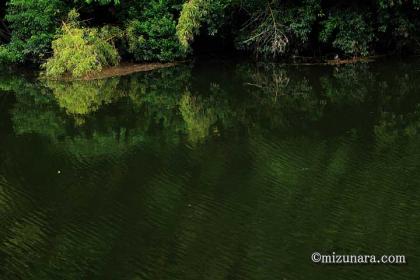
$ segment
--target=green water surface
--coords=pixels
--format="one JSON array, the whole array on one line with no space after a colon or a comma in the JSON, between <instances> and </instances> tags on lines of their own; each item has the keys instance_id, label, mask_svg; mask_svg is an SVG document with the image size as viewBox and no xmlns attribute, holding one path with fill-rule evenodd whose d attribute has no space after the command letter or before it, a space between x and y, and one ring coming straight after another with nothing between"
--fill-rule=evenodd
<instances>
[{"instance_id":1,"label":"green water surface","mask_svg":"<svg viewBox=\"0 0 420 280\"><path fill-rule=\"evenodd\" d=\"M0 279L108 279L137 280L306 279L420 279L420 59L388 59L367 64L332 66L297 66L237 61L202 61L130 76L87 82L39 82L31 75L5 69L0 72ZM407 265L368 264L350 265L313 264L310 258L313 252L347 254L406 255Z\"/></svg>"}]
</instances>

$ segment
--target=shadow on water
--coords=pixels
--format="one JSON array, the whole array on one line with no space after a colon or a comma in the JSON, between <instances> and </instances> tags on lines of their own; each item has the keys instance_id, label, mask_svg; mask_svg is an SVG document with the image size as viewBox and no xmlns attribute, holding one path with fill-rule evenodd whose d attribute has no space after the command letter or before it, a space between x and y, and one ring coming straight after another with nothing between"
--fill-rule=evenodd
<instances>
[{"instance_id":1,"label":"shadow on water","mask_svg":"<svg viewBox=\"0 0 420 280\"><path fill-rule=\"evenodd\" d=\"M419 61L402 62L386 61L337 67L325 66L303 66L207 61L123 77L87 82L41 82L16 73L0 72L0 279L350 279L418 279L420 235L420 130ZM314 265L309 258L314 251L347 254L406 254L408 265Z\"/></svg>"}]
</instances>

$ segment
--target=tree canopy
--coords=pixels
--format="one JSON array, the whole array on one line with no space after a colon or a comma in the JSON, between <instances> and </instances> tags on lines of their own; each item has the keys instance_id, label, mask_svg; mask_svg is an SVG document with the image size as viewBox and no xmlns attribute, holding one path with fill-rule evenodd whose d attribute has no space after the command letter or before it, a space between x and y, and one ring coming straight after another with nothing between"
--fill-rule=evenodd
<instances>
[{"instance_id":1,"label":"tree canopy","mask_svg":"<svg viewBox=\"0 0 420 280\"><path fill-rule=\"evenodd\" d=\"M83 0L10 0L0 5L0 63L31 63L42 64L51 57L58 56L66 49L54 48L66 33L64 28L70 11L74 9L80 13L81 29L86 35L91 29L119 29L119 36L113 39L113 45L121 58L138 62L147 61L172 61L182 59L199 50L200 44L193 43L204 38L209 40L229 42L235 50L262 59L274 60L298 55L316 57L338 55L342 57L367 56L376 54L401 53L417 53L420 47L419 29L420 25L420 0L397 1L389 0L348 1L304 0L294 1L240 0ZM71 65L62 65L71 74ZM89 44L99 41L92 37ZM96 64L92 69L98 69Z\"/></svg>"}]
</instances>

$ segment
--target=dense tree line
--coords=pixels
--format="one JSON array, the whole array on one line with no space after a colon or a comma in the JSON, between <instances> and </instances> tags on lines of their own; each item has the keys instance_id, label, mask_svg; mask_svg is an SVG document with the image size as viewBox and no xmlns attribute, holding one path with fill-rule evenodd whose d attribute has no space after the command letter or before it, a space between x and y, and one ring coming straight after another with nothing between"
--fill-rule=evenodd
<instances>
[{"instance_id":1,"label":"dense tree line","mask_svg":"<svg viewBox=\"0 0 420 280\"><path fill-rule=\"evenodd\" d=\"M307 0L293 1L241 0L96 0L10 0L0 4L0 61L4 63L21 63L32 62L43 65L48 75L57 76L66 73L81 76L118 63L121 59L137 61L170 61L184 58L195 51L193 43L203 37L228 42L237 50L262 59L276 59L293 56L325 56L338 54L342 57L363 56L386 53L416 53L420 47L419 34L419 0L386 0L352 1Z\"/></svg>"}]
</instances>

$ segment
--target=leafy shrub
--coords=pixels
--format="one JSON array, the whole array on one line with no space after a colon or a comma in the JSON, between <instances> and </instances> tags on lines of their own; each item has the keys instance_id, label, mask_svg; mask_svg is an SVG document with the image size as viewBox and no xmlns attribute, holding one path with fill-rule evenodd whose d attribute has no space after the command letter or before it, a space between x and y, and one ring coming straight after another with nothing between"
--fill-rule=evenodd
<instances>
[{"instance_id":1,"label":"leafy shrub","mask_svg":"<svg viewBox=\"0 0 420 280\"><path fill-rule=\"evenodd\" d=\"M198 34L203 20L208 13L208 2L205 0L192 0L185 3L182 10L177 27L177 35L182 46L185 50L189 47L189 43L193 40L194 36Z\"/></svg>"},{"instance_id":2,"label":"leafy shrub","mask_svg":"<svg viewBox=\"0 0 420 280\"><path fill-rule=\"evenodd\" d=\"M223 29L227 38L234 37L237 49L250 51L260 56L273 58L293 54L301 54L305 56L320 55L333 49L348 56L367 55L375 51L384 52L396 51L413 52L420 51L420 36L418 31L420 27L420 0L331 1L305 0L294 1L242 0L48 0L2 0L0 6L0 62L42 62L51 55L51 42L56 39L55 56L59 46L72 48L79 44L83 45L86 53L93 53L100 58L80 57L84 60L79 67L87 70L78 69L73 73L77 75L97 70L104 65L112 64L112 57L116 57L112 42L107 42L109 30L77 27L64 31L57 37L61 20L68 10L76 5L81 8L84 18L92 25L102 22L112 22L124 28L125 34L120 50L123 56L128 55L138 61L169 61L184 57L188 52L195 37L201 32L211 36ZM57 66L51 73L71 72L75 69L65 69ZM78 63L68 67L76 69ZM101 49L99 55L95 48Z\"/></svg>"},{"instance_id":3,"label":"leafy shrub","mask_svg":"<svg viewBox=\"0 0 420 280\"><path fill-rule=\"evenodd\" d=\"M323 42L328 42L332 41L332 46L338 49L347 55L361 55L365 56L369 54L371 45L375 39L375 34L373 28L370 23L368 23L363 15L355 11L349 11L343 10L334 14L333 14L321 23L323 28L320 34L320 40Z\"/></svg>"},{"instance_id":4,"label":"leafy shrub","mask_svg":"<svg viewBox=\"0 0 420 280\"><path fill-rule=\"evenodd\" d=\"M419 49L420 35L418 31L420 27L420 19L418 16L418 12L420 9L420 0L408 1L402 1L379 0L378 23L378 35L382 41L381 47L385 49L394 49L398 51L405 50L409 50L414 51Z\"/></svg>"},{"instance_id":5,"label":"leafy shrub","mask_svg":"<svg viewBox=\"0 0 420 280\"><path fill-rule=\"evenodd\" d=\"M295 5L286 9L280 9L284 10L283 21L285 25L289 28L290 32L290 36L300 45L306 43L309 39L310 34L313 30L314 26L317 21L318 17L322 15L322 11L320 3L322 1L316 0L303 0L300 5Z\"/></svg>"},{"instance_id":6,"label":"leafy shrub","mask_svg":"<svg viewBox=\"0 0 420 280\"><path fill-rule=\"evenodd\" d=\"M126 34L128 46L128 51L137 61L151 61L155 60L162 61L168 61L183 57L182 49L176 37L176 22L168 9L169 5L164 1L153 1L148 3L139 19L132 20L127 24Z\"/></svg>"},{"instance_id":7,"label":"leafy shrub","mask_svg":"<svg viewBox=\"0 0 420 280\"><path fill-rule=\"evenodd\" d=\"M69 18L68 23L63 23L62 32L52 43L53 55L46 63L41 66L45 69L45 75L48 77L57 77L67 73L75 77L81 77L101 71L105 66L118 65L120 58L118 53L112 42L119 32L114 29L105 27L100 29L80 27L77 20L78 16L77 11L73 10L69 13Z\"/></svg>"},{"instance_id":8,"label":"leafy shrub","mask_svg":"<svg viewBox=\"0 0 420 280\"><path fill-rule=\"evenodd\" d=\"M195 36L199 34L201 27L206 24L207 30L210 35L214 35L224 22L224 13L226 9L232 2L232 0L190 0L183 4L177 27L177 36L184 50L187 51L191 42L193 41Z\"/></svg>"},{"instance_id":9,"label":"leafy shrub","mask_svg":"<svg viewBox=\"0 0 420 280\"><path fill-rule=\"evenodd\" d=\"M56 32L60 18L64 11L63 1L59 0L11 0L7 5L6 15L5 18L8 23L11 30L11 41L6 45L0 46L0 62L20 62L29 61L38 62L45 58L49 51L51 43Z\"/></svg>"}]
</instances>

